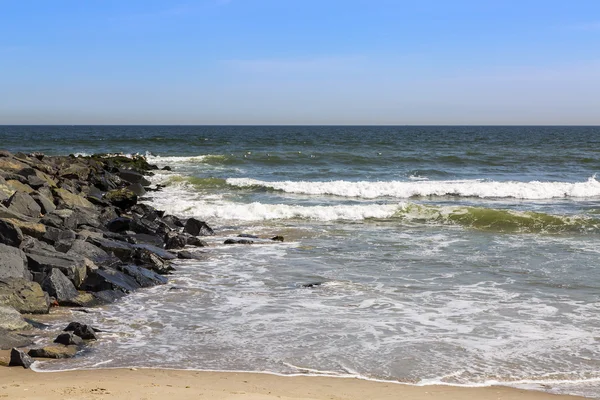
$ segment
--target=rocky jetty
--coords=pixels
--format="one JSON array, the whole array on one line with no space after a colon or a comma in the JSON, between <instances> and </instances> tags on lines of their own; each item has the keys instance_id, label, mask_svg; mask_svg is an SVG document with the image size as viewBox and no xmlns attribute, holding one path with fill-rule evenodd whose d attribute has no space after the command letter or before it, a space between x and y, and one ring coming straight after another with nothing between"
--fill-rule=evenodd
<instances>
[{"instance_id":1,"label":"rocky jetty","mask_svg":"<svg viewBox=\"0 0 600 400\"><path fill-rule=\"evenodd\" d=\"M21 314L48 313L51 306L87 307L113 301L136 289L167 283L167 276L173 269L169 263L178 256L174 253L183 248L207 246L199 237L215 234L205 222L192 219L182 220L138 201L151 187L148 178L157 167L149 164L144 157L125 157L120 155L68 156L48 156L0 151L0 315L0 349L7 349L28 343L28 338L17 333L31 327ZM71 333L62 334L58 344L32 351L29 355L57 358L71 355L76 347L95 336L92 327L80 326ZM28 365L27 354L14 352L14 365ZM189 251L185 251L181 258L191 258Z\"/></svg>"}]
</instances>

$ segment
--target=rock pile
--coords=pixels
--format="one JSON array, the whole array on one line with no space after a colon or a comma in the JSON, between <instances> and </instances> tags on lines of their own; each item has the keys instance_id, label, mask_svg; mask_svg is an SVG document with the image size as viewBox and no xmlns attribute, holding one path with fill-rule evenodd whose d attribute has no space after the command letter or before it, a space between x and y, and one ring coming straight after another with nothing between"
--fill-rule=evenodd
<instances>
[{"instance_id":1,"label":"rock pile","mask_svg":"<svg viewBox=\"0 0 600 400\"><path fill-rule=\"evenodd\" d=\"M11 318L0 318L0 348L10 348L27 342L26 337L10 333L28 326L16 313L48 313L50 306L91 306L113 301L134 290L168 282L166 276L173 270L169 262L178 257L171 251L190 246L202 247L207 244L198 237L215 234L207 224L192 218L183 220L138 202L139 198L152 189L147 178L157 167L147 163L144 157L126 157L118 155L70 156L48 156L0 151L0 310ZM78 335L76 331L69 340L76 343ZM36 357L46 353L37 348ZM23 357L15 352L15 359Z\"/></svg>"}]
</instances>

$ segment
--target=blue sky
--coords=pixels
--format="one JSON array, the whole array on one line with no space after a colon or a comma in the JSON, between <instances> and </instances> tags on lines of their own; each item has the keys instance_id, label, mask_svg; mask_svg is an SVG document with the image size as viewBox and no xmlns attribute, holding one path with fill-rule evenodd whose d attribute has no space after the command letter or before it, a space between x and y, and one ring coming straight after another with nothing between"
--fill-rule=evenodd
<instances>
[{"instance_id":1,"label":"blue sky","mask_svg":"<svg viewBox=\"0 0 600 400\"><path fill-rule=\"evenodd\" d=\"M0 124L435 124L600 124L600 0L447 1L337 0L213 0L184 1L128 0L0 0Z\"/></svg>"}]
</instances>

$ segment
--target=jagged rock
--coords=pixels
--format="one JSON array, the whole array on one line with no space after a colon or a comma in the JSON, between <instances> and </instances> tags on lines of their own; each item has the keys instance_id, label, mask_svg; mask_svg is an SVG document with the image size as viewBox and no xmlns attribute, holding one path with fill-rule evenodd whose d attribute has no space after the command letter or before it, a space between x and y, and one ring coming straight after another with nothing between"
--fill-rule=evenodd
<instances>
[{"instance_id":1,"label":"jagged rock","mask_svg":"<svg viewBox=\"0 0 600 400\"><path fill-rule=\"evenodd\" d=\"M106 252L114 254L118 258L123 261L127 261L131 259L134 252L134 247L130 244L123 242L102 238L96 238L90 237L86 240L90 243L100 248Z\"/></svg>"},{"instance_id":2,"label":"jagged rock","mask_svg":"<svg viewBox=\"0 0 600 400\"><path fill-rule=\"evenodd\" d=\"M86 280L82 286L83 289L94 292L109 290L118 290L127 293L137 290L141 287L134 278L112 268L103 268L91 272L88 275Z\"/></svg>"},{"instance_id":3,"label":"jagged rock","mask_svg":"<svg viewBox=\"0 0 600 400\"><path fill-rule=\"evenodd\" d=\"M16 172L28 167L28 165L15 159L16 158L8 157L4 157L0 158L0 170L14 172Z\"/></svg>"},{"instance_id":4,"label":"jagged rock","mask_svg":"<svg viewBox=\"0 0 600 400\"><path fill-rule=\"evenodd\" d=\"M34 361L27 354L22 351L12 347L10 358L9 366L21 366L26 369L30 368Z\"/></svg>"},{"instance_id":5,"label":"jagged rock","mask_svg":"<svg viewBox=\"0 0 600 400\"><path fill-rule=\"evenodd\" d=\"M187 243L187 239L186 237L175 232L168 232L165 236L164 240L165 242L165 248L168 249L179 249L184 248Z\"/></svg>"},{"instance_id":6,"label":"jagged rock","mask_svg":"<svg viewBox=\"0 0 600 400\"><path fill-rule=\"evenodd\" d=\"M105 290L101 291L92 293L93 296L97 299L99 303L104 304L109 304L114 302L126 295L123 291L117 290Z\"/></svg>"},{"instance_id":7,"label":"jagged rock","mask_svg":"<svg viewBox=\"0 0 600 400\"><path fill-rule=\"evenodd\" d=\"M0 331L9 331L22 330L27 329L32 327L24 319L18 311L11 307L7 306L0 305Z\"/></svg>"},{"instance_id":8,"label":"jagged rock","mask_svg":"<svg viewBox=\"0 0 600 400\"><path fill-rule=\"evenodd\" d=\"M71 281L58 269L52 269L43 281L41 285L43 290L44 290L58 301L59 305L72 305L71 301L79 296L79 293Z\"/></svg>"},{"instance_id":9,"label":"jagged rock","mask_svg":"<svg viewBox=\"0 0 600 400\"><path fill-rule=\"evenodd\" d=\"M273 241L284 242L284 238L285 237L277 235L279 236L274 236L274 237L270 239Z\"/></svg>"},{"instance_id":10,"label":"jagged rock","mask_svg":"<svg viewBox=\"0 0 600 400\"><path fill-rule=\"evenodd\" d=\"M0 329L0 350L6 350L10 349L14 347L20 348L21 347L25 347L34 344L30 337L22 335L17 333L4 330Z\"/></svg>"},{"instance_id":11,"label":"jagged rock","mask_svg":"<svg viewBox=\"0 0 600 400\"><path fill-rule=\"evenodd\" d=\"M99 247L89 242L79 239L73 241L70 249L65 253L68 255L77 256L81 256L89 259L95 262L105 260L109 258L109 254L105 251Z\"/></svg>"},{"instance_id":12,"label":"jagged rock","mask_svg":"<svg viewBox=\"0 0 600 400\"><path fill-rule=\"evenodd\" d=\"M94 330L91 326L87 325L80 325L74 329L73 334L80 337L81 339L88 340L97 340Z\"/></svg>"},{"instance_id":13,"label":"jagged rock","mask_svg":"<svg viewBox=\"0 0 600 400\"><path fill-rule=\"evenodd\" d=\"M42 273L46 275L53 269L58 269L78 288L85 279L87 272L87 264L84 258L57 252L39 248L30 248L24 250L28 260L29 270Z\"/></svg>"},{"instance_id":14,"label":"jagged rock","mask_svg":"<svg viewBox=\"0 0 600 400\"><path fill-rule=\"evenodd\" d=\"M147 193L146 192L143 186L139 183L135 183L128 186L127 185L127 189L131 191L137 195L139 197L143 196Z\"/></svg>"},{"instance_id":15,"label":"jagged rock","mask_svg":"<svg viewBox=\"0 0 600 400\"><path fill-rule=\"evenodd\" d=\"M57 343L62 344L66 346L71 345L79 345L83 344L83 341L81 337L73 332L67 332L59 334L55 339L53 343Z\"/></svg>"},{"instance_id":16,"label":"jagged rock","mask_svg":"<svg viewBox=\"0 0 600 400\"><path fill-rule=\"evenodd\" d=\"M63 220L63 218L53 212L50 213L45 215L40 221L40 223L45 224L43 225L48 226L60 229L64 229Z\"/></svg>"},{"instance_id":17,"label":"jagged rock","mask_svg":"<svg viewBox=\"0 0 600 400\"><path fill-rule=\"evenodd\" d=\"M14 194L16 190L11 186L9 186L4 178L5 177L0 176L0 201L6 200L7 199Z\"/></svg>"},{"instance_id":18,"label":"jagged rock","mask_svg":"<svg viewBox=\"0 0 600 400\"><path fill-rule=\"evenodd\" d=\"M94 210L96 209L84 208L75 206L70 210L73 212L64 218L64 227L71 229L76 230L83 225L90 226L97 228L101 226L101 222L99 220L99 215L101 215Z\"/></svg>"},{"instance_id":19,"label":"jagged rock","mask_svg":"<svg viewBox=\"0 0 600 400\"><path fill-rule=\"evenodd\" d=\"M137 265L141 265L159 274L165 275L169 273L174 270L169 263L156 254L146 249L141 248L137 248L135 254L134 258Z\"/></svg>"},{"instance_id":20,"label":"jagged rock","mask_svg":"<svg viewBox=\"0 0 600 400\"><path fill-rule=\"evenodd\" d=\"M56 188L52 190L59 202L63 204L69 208L78 207L85 208L89 208L93 209L94 205L88 200L82 196L74 194L63 188Z\"/></svg>"},{"instance_id":21,"label":"jagged rock","mask_svg":"<svg viewBox=\"0 0 600 400\"><path fill-rule=\"evenodd\" d=\"M187 237L187 244L192 246L201 247L208 247L208 243L194 236L189 236L191 237Z\"/></svg>"},{"instance_id":22,"label":"jagged rock","mask_svg":"<svg viewBox=\"0 0 600 400\"><path fill-rule=\"evenodd\" d=\"M23 239L23 234L20 228L14 223L9 220L5 219L0 219L0 242L9 246L19 247Z\"/></svg>"},{"instance_id":23,"label":"jagged rock","mask_svg":"<svg viewBox=\"0 0 600 400\"><path fill-rule=\"evenodd\" d=\"M203 221L200 221L194 218L189 218L186 222L184 228L184 232L189 234L193 236L210 236L214 235L214 231Z\"/></svg>"},{"instance_id":24,"label":"jagged rock","mask_svg":"<svg viewBox=\"0 0 600 400\"><path fill-rule=\"evenodd\" d=\"M27 177L27 184L34 189L38 189L43 186L47 185L47 182L41 178L35 175L31 175Z\"/></svg>"},{"instance_id":25,"label":"jagged rock","mask_svg":"<svg viewBox=\"0 0 600 400\"><path fill-rule=\"evenodd\" d=\"M226 239L223 243L228 245L231 244L253 244L254 242L254 241L247 239Z\"/></svg>"},{"instance_id":26,"label":"jagged rock","mask_svg":"<svg viewBox=\"0 0 600 400\"><path fill-rule=\"evenodd\" d=\"M54 246L56 250L64 253L68 251L72 245L76 237L75 231L67 230L62 230L57 228L51 227L46 228L46 232L40 240Z\"/></svg>"},{"instance_id":27,"label":"jagged rock","mask_svg":"<svg viewBox=\"0 0 600 400\"><path fill-rule=\"evenodd\" d=\"M173 260L177 258L176 255L166 250L159 247L148 244L134 244L132 247L135 249L144 249L154 253L160 257L165 260Z\"/></svg>"},{"instance_id":28,"label":"jagged rock","mask_svg":"<svg viewBox=\"0 0 600 400\"><path fill-rule=\"evenodd\" d=\"M164 244L162 237L156 236L158 235L147 234L143 234L131 233L128 237L132 238L135 244L149 244L155 246L163 246Z\"/></svg>"},{"instance_id":29,"label":"jagged rock","mask_svg":"<svg viewBox=\"0 0 600 400\"><path fill-rule=\"evenodd\" d=\"M103 225L105 225L110 221L114 219L119 217L119 214L116 212L116 208L112 206L107 206L102 209L99 216L98 217L99 222Z\"/></svg>"},{"instance_id":30,"label":"jagged rock","mask_svg":"<svg viewBox=\"0 0 600 400\"><path fill-rule=\"evenodd\" d=\"M115 189L108 191L105 195L105 199L113 205L119 208L124 210L129 208L133 206L137 203L138 197L135 193L128 189L124 188L120 189Z\"/></svg>"},{"instance_id":31,"label":"jagged rock","mask_svg":"<svg viewBox=\"0 0 600 400\"><path fill-rule=\"evenodd\" d=\"M122 179L130 183L130 184L134 184L138 183L143 186L147 186L152 183L146 179L143 175L135 171L131 170L123 169L119 169L118 176Z\"/></svg>"},{"instance_id":32,"label":"jagged rock","mask_svg":"<svg viewBox=\"0 0 600 400\"><path fill-rule=\"evenodd\" d=\"M167 283L168 279L151 270L139 266L133 265L123 265L118 267L118 270L135 279L136 282L142 287L149 287Z\"/></svg>"},{"instance_id":33,"label":"jagged rock","mask_svg":"<svg viewBox=\"0 0 600 400\"><path fill-rule=\"evenodd\" d=\"M162 218L163 222L167 224L170 228L176 230L174 229L180 228L185 226L181 219L175 216L171 215L167 215Z\"/></svg>"},{"instance_id":34,"label":"jagged rock","mask_svg":"<svg viewBox=\"0 0 600 400\"><path fill-rule=\"evenodd\" d=\"M27 352L30 357L39 358L60 359L71 358L75 356L79 348L75 345L63 346L48 346L41 348L31 349Z\"/></svg>"},{"instance_id":35,"label":"jagged rock","mask_svg":"<svg viewBox=\"0 0 600 400\"><path fill-rule=\"evenodd\" d=\"M76 297L72 298L63 305L74 307L90 307L98 305L98 300L94 297L92 293L85 292L81 290Z\"/></svg>"},{"instance_id":36,"label":"jagged rock","mask_svg":"<svg viewBox=\"0 0 600 400\"><path fill-rule=\"evenodd\" d=\"M55 210L57 208L54 204L49 198L44 195L40 193L33 193L31 196L41 208L41 213L45 215Z\"/></svg>"},{"instance_id":37,"label":"jagged rock","mask_svg":"<svg viewBox=\"0 0 600 400\"><path fill-rule=\"evenodd\" d=\"M72 164L66 168L61 170L60 176L67 179L75 179L85 181L87 180L90 173L90 168L84 165L80 164Z\"/></svg>"},{"instance_id":38,"label":"jagged rock","mask_svg":"<svg viewBox=\"0 0 600 400\"><path fill-rule=\"evenodd\" d=\"M184 250L179 252L178 251L177 255L179 259L188 259L201 260L205 259L206 256L204 252L192 252Z\"/></svg>"},{"instance_id":39,"label":"jagged rock","mask_svg":"<svg viewBox=\"0 0 600 400\"><path fill-rule=\"evenodd\" d=\"M127 217L120 217L113 219L104 225L106 226L106 227L109 231L118 233L126 231L130 229L130 225L132 221L132 219Z\"/></svg>"},{"instance_id":40,"label":"jagged rock","mask_svg":"<svg viewBox=\"0 0 600 400\"><path fill-rule=\"evenodd\" d=\"M46 231L46 226L40 223L20 220L15 218L5 218L5 221L9 221L16 226L21 230L23 234L28 235L32 237L39 238L43 237Z\"/></svg>"},{"instance_id":41,"label":"jagged rock","mask_svg":"<svg viewBox=\"0 0 600 400\"><path fill-rule=\"evenodd\" d=\"M31 196L25 192L17 191L7 200L6 200L4 205L10 210L30 217L35 218L39 217L41 213L41 208Z\"/></svg>"},{"instance_id":42,"label":"jagged rock","mask_svg":"<svg viewBox=\"0 0 600 400\"><path fill-rule=\"evenodd\" d=\"M0 279L11 278L23 278L29 280L32 278L30 273L27 268L27 259L24 252L18 248L5 245L0 243Z\"/></svg>"},{"instance_id":43,"label":"jagged rock","mask_svg":"<svg viewBox=\"0 0 600 400\"><path fill-rule=\"evenodd\" d=\"M47 314L50 307L50 300L47 293L45 293L37 282L32 282L25 279L17 278L9 278L0 280L0 303L12 307L21 313L43 314Z\"/></svg>"}]
</instances>

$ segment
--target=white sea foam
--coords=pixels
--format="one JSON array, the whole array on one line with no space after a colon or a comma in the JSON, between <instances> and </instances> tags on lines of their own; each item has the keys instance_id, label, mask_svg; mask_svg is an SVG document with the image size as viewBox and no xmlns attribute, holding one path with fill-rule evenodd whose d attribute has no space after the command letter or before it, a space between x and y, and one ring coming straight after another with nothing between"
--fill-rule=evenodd
<instances>
[{"instance_id":1,"label":"white sea foam","mask_svg":"<svg viewBox=\"0 0 600 400\"><path fill-rule=\"evenodd\" d=\"M245 178L227 178L227 183L233 186L244 187L259 186L289 193L313 195L333 195L347 197L355 197L371 199L381 197L407 198L425 196L453 196L487 198L548 199L569 197L574 198L600 197L600 183L594 176L583 182L541 182L537 181L525 182L510 181L506 182L474 180L438 181L380 181L376 182L364 181L353 182L340 180L327 182L291 181L277 181L271 182Z\"/></svg>"}]
</instances>

